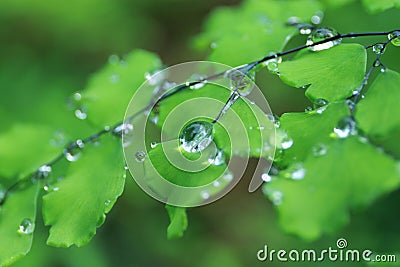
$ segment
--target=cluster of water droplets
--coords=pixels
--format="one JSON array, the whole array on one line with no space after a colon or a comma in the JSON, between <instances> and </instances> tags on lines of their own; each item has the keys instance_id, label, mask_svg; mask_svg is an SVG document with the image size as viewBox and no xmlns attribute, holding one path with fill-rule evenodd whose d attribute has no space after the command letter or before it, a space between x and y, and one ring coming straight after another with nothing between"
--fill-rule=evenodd
<instances>
[{"instance_id":1,"label":"cluster of water droplets","mask_svg":"<svg viewBox=\"0 0 400 267\"><path fill-rule=\"evenodd\" d=\"M18 227L17 232L20 234L29 235L27 234L32 234L35 228L35 224L31 219L27 218L23 219Z\"/></svg>"},{"instance_id":2,"label":"cluster of water droplets","mask_svg":"<svg viewBox=\"0 0 400 267\"><path fill-rule=\"evenodd\" d=\"M77 92L76 91L67 101L67 106L69 109L74 111L74 113L75 117L81 120L85 120L87 117L86 109L82 102L82 97L81 93Z\"/></svg>"},{"instance_id":3,"label":"cluster of water droplets","mask_svg":"<svg viewBox=\"0 0 400 267\"><path fill-rule=\"evenodd\" d=\"M340 35L335 29L327 27L315 27L311 32L307 39L306 45L310 46L310 50L313 51L319 51L331 48L336 45L340 44L342 40L341 38L334 39L329 41L323 42L324 41L328 39L333 38ZM313 45L319 42L322 42L322 43L315 45Z\"/></svg>"}]
</instances>

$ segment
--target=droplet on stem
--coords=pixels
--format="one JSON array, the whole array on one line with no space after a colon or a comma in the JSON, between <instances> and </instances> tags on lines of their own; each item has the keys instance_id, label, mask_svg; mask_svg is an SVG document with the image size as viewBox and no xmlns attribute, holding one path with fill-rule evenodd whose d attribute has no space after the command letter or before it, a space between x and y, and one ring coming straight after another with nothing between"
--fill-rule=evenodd
<instances>
[{"instance_id":1,"label":"droplet on stem","mask_svg":"<svg viewBox=\"0 0 400 267\"><path fill-rule=\"evenodd\" d=\"M77 149L65 149L63 152L65 157L69 162L73 162L77 161L80 157L80 155L81 155L79 150Z\"/></svg>"},{"instance_id":2,"label":"droplet on stem","mask_svg":"<svg viewBox=\"0 0 400 267\"><path fill-rule=\"evenodd\" d=\"M196 121L189 124L181 131L179 139L182 148L186 151L192 153L200 152L209 146L213 139L213 124L205 121Z\"/></svg>"},{"instance_id":3,"label":"droplet on stem","mask_svg":"<svg viewBox=\"0 0 400 267\"><path fill-rule=\"evenodd\" d=\"M81 108L76 109L74 113L76 117L77 118L81 120L85 120L87 117L87 113L86 113L84 108L83 107L79 107Z\"/></svg>"},{"instance_id":4,"label":"droplet on stem","mask_svg":"<svg viewBox=\"0 0 400 267\"><path fill-rule=\"evenodd\" d=\"M199 74L193 74L186 83L186 86L189 86L190 89L195 90L201 89L203 87L207 84L207 80L204 79L206 78ZM196 84L191 84L194 83Z\"/></svg>"},{"instance_id":5,"label":"droplet on stem","mask_svg":"<svg viewBox=\"0 0 400 267\"><path fill-rule=\"evenodd\" d=\"M306 45L312 45L318 42L320 42L333 37L340 35L337 31L331 28L325 27L319 27L315 29L314 29L307 39ZM312 51L319 51L331 48L332 47L341 43L342 39L338 38L339 39L329 41L316 45L310 47L311 52Z\"/></svg>"},{"instance_id":6,"label":"droplet on stem","mask_svg":"<svg viewBox=\"0 0 400 267\"><path fill-rule=\"evenodd\" d=\"M249 70L250 66L246 65L230 70L226 72L225 76L230 79L230 84L231 90L238 91L238 93L242 96L246 96L250 94L254 87L255 73L254 69Z\"/></svg>"},{"instance_id":7,"label":"droplet on stem","mask_svg":"<svg viewBox=\"0 0 400 267\"><path fill-rule=\"evenodd\" d=\"M36 178L41 179L45 178L49 176L52 170L51 166L47 165L44 165L40 167L39 168L36 173Z\"/></svg>"},{"instance_id":8,"label":"droplet on stem","mask_svg":"<svg viewBox=\"0 0 400 267\"><path fill-rule=\"evenodd\" d=\"M396 46L400 46L400 31L396 31L398 30L394 31L388 34L388 40L390 40L393 45Z\"/></svg>"}]
</instances>

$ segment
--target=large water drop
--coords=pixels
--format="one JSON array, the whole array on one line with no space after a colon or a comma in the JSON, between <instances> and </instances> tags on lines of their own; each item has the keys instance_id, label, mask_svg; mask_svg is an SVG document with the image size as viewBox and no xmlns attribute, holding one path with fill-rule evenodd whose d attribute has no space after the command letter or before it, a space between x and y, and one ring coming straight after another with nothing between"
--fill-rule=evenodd
<instances>
[{"instance_id":1,"label":"large water drop","mask_svg":"<svg viewBox=\"0 0 400 267\"><path fill-rule=\"evenodd\" d=\"M335 30L331 28L323 27L319 27L315 29L314 29L307 39L307 45L311 45L339 35L339 33ZM310 47L311 52L312 51L318 51L328 49L332 47L341 43L342 39L340 38L338 39L329 41L316 45Z\"/></svg>"},{"instance_id":2,"label":"large water drop","mask_svg":"<svg viewBox=\"0 0 400 267\"><path fill-rule=\"evenodd\" d=\"M398 30L394 31L388 34L388 40L390 40L392 44L396 46L400 46L400 31L396 31Z\"/></svg>"},{"instance_id":3,"label":"large water drop","mask_svg":"<svg viewBox=\"0 0 400 267\"><path fill-rule=\"evenodd\" d=\"M179 139L182 148L186 151L192 153L200 152L209 146L213 139L213 124L205 121L196 121L189 124L181 131Z\"/></svg>"}]
</instances>

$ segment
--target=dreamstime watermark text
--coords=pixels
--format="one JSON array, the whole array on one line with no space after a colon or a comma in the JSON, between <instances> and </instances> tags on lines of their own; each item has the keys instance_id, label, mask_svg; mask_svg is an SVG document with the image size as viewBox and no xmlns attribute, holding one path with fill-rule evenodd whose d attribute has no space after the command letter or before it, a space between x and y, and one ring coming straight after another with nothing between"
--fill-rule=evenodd
<instances>
[{"instance_id":1,"label":"dreamstime watermark text","mask_svg":"<svg viewBox=\"0 0 400 267\"><path fill-rule=\"evenodd\" d=\"M264 262L267 261L271 262L275 261L284 262L322 262L326 261L339 262L393 262L397 261L396 255L390 254L385 255L381 254L374 254L371 250L367 249L362 250L358 249L348 249L347 239L341 238L337 240L335 247L330 247L321 250L309 249L298 250L294 249L289 250L281 249L277 250L273 249L269 249L268 245L264 245L264 247L257 252L257 259Z\"/></svg>"}]
</instances>

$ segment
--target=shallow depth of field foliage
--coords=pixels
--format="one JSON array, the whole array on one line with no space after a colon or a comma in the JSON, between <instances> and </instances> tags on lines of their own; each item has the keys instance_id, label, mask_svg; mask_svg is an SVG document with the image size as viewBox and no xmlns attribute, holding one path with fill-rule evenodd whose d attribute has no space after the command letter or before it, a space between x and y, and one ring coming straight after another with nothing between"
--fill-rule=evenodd
<instances>
[{"instance_id":1,"label":"shallow depth of field foliage","mask_svg":"<svg viewBox=\"0 0 400 267\"><path fill-rule=\"evenodd\" d=\"M282 63L273 62L257 70L255 80L279 120L274 168L269 181L251 195L247 190L251 176L245 176L232 192L210 205L187 209L162 204L143 192L125 168L120 135L109 133L83 145L75 142L123 121L126 108L134 92L145 80L146 74L184 61L209 60L236 67L306 43L307 35L300 35L297 27L287 25L294 17L303 23L322 18L321 26L331 27L341 33L389 31L400 29L400 2L396 0L296 0L138 1L75 0L55 4L51 1L3 0L0 4L0 87L0 266L198 266L255 266L265 264L257 260L256 253L267 244L272 249L324 249L335 246L337 238L345 238L351 248L368 249L381 254L400 254L400 233L398 209L400 200L400 90L400 37L387 44L383 54L377 55L370 46L388 40L386 36L344 38L341 43L323 51L304 50L283 57ZM195 97L212 97L225 102L229 94L210 84L198 90L185 90L170 97L161 103L157 110L158 122L151 125L149 141L157 136L168 113L179 103ZM205 183L223 168L223 164L190 175L177 171L166 171L166 178L177 183ZM240 100L232 106L248 130L258 118L270 122L259 113L250 116L245 101ZM227 158L245 153L240 144L231 155L227 135L216 127L215 141ZM258 131L248 131L251 157L266 156L255 148L263 135ZM156 146L148 154L162 170L170 167ZM70 141L82 147L65 151L65 156L47 171L45 165L61 154ZM353 95L364 81L365 85L355 108L351 110ZM380 63L365 82L364 76L378 57ZM387 264L345 263L348 266L398 266ZM233 138L240 138L232 122L226 119ZM28 180L7 194L6 190L20 180ZM345 266L341 263L320 262L317 266ZM143 106L152 99L150 95L143 98ZM256 161L251 159L249 169L254 168ZM193 110L205 108L194 103ZM311 266L303 262L295 266ZM273 266L285 266L276 261Z\"/></svg>"}]
</instances>

